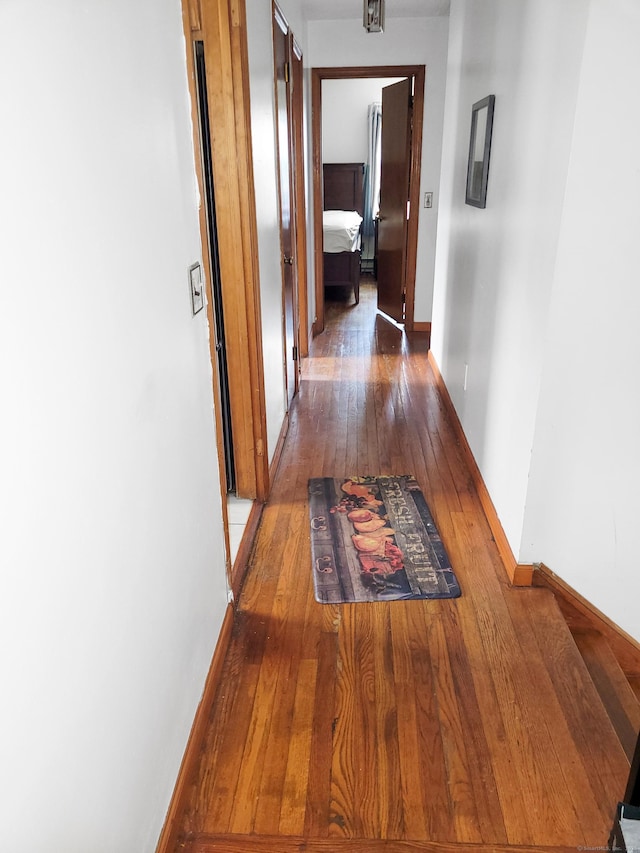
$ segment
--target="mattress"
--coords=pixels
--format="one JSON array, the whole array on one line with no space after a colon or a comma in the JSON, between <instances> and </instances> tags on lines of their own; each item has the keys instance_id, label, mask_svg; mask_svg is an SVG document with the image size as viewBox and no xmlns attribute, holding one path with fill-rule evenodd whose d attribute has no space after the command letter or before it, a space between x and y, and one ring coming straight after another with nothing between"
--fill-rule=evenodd
<instances>
[{"instance_id":1,"label":"mattress","mask_svg":"<svg viewBox=\"0 0 640 853\"><path fill-rule=\"evenodd\" d=\"M330 210L323 212L323 251L329 253L354 252L360 250L360 226L363 218L355 211Z\"/></svg>"}]
</instances>

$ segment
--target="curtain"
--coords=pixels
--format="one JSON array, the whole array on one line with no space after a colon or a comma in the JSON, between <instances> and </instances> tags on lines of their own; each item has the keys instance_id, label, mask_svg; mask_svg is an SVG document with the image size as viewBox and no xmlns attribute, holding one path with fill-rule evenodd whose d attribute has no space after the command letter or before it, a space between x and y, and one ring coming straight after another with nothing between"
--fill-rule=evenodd
<instances>
[{"instance_id":1,"label":"curtain","mask_svg":"<svg viewBox=\"0 0 640 853\"><path fill-rule=\"evenodd\" d=\"M368 150L364 176L364 212L362 230L363 228L363 257L373 258L374 246L374 220L379 210L381 141L382 111L382 103L376 102L369 105L367 118L368 126Z\"/></svg>"}]
</instances>

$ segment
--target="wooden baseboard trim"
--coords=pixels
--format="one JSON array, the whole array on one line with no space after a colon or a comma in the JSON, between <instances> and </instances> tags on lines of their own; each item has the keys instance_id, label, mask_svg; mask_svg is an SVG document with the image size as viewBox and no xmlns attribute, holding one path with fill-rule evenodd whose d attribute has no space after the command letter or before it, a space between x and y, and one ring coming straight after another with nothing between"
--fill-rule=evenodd
<instances>
[{"instance_id":1,"label":"wooden baseboard trim","mask_svg":"<svg viewBox=\"0 0 640 853\"><path fill-rule=\"evenodd\" d=\"M261 519L264 503L258 501L254 501L247 520L239 547L232 567L230 580L234 601L238 600L249 565L250 559L254 544L258 527Z\"/></svg>"},{"instance_id":2,"label":"wooden baseboard trim","mask_svg":"<svg viewBox=\"0 0 640 853\"><path fill-rule=\"evenodd\" d=\"M524 564L516 563L514 569L514 575L511 583L515 586L533 586L534 566L531 564Z\"/></svg>"},{"instance_id":3,"label":"wooden baseboard trim","mask_svg":"<svg viewBox=\"0 0 640 853\"><path fill-rule=\"evenodd\" d=\"M550 589L555 595L568 627L577 629L584 628L595 630L604 636L626 676L631 677L640 677L640 643L633 638L557 575L543 563L535 563L533 585Z\"/></svg>"},{"instance_id":4,"label":"wooden baseboard trim","mask_svg":"<svg viewBox=\"0 0 640 853\"><path fill-rule=\"evenodd\" d=\"M515 586L531 586L533 575L533 567L518 563L510 546L503 528L468 442L447 388L431 349L428 354L428 360L436 380L436 384L451 424L454 430L459 447L470 472L482 506L509 580Z\"/></svg>"},{"instance_id":5,"label":"wooden baseboard trim","mask_svg":"<svg viewBox=\"0 0 640 853\"><path fill-rule=\"evenodd\" d=\"M174 853L177 848L181 828L180 823L187 804L191 782L197 771L201 747L204 740L211 711L221 677L223 664L230 642L233 624L234 612L233 604L228 604L205 683L202 696L195 715L162 831L156 849L156 853Z\"/></svg>"},{"instance_id":6,"label":"wooden baseboard trim","mask_svg":"<svg viewBox=\"0 0 640 853\"><path fill-rule=\"evenodd\" d=\"M270 485L274 480L280 463L285 442L288 433L290 420L289 412L287 412L284 417L277 443L269 468L269 475Z\"/></svg>"},{"instance_id":7,"label":"wooden baseboard trim","mask_svg":"<svg viewBox=\"0 0 640 853\"><path fill-rule=\"evenodd\" d=\"M427 333L431 334L431 322L414 322L412 330L414 332Z\"/></svg>"}]
</instances>

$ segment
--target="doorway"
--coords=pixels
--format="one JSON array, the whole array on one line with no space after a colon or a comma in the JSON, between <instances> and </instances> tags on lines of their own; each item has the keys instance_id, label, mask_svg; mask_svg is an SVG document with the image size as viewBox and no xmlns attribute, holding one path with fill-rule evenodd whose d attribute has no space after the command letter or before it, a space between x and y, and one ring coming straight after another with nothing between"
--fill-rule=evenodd
<instances>
[{"instance_id":1,"label":"doorway","mask_svg":"<svg viewBox=\"0 0 640 853\"><path fill-rule=\"evenodd\" d=\"M424 96L425 65L413 66L378 66L351 68L312 68L312 140L313 162L315 263L315 304L316 310L313 332L318 335L324 328L324 279L322 217L323 199L321 182L323 157L322 150L322 81L327 80L352 80L360 78L408 78L411 82L411 95L412 115L410 132L406 140L406 160L408 167L407 217L404 221L404 233L401 257L401 270L397 286L402 290L397 296L403 300L402 318L407 331L412 331L414 327L415 272L416 268L422 139Z\"/></svg>"}]
</instances>

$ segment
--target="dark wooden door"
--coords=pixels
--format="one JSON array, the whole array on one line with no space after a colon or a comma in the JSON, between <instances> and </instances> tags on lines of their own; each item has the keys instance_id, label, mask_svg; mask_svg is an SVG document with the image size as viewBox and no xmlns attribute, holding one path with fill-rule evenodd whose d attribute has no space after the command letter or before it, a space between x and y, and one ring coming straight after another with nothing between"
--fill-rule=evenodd
<instances>
[{"instance_id":1,"label":"dark wooden door","mask_svg":"<svg viewBox=\"0 0 640 853\"><path fill-rule=\"evenodd\" d=\"M296 260L295 227L292 205L295 197L293 190L293 153L292 104L290 45L287 23L275 8L273 28L277 125L277 149L279 172L280 220L283 280L283 318L285 383L288 408L298 388L297 354L298 350L297 339Z\"/></svg>"},{"instance_id":2,"label":"dark wooden door","mask_svg":"<svg viewBox=\"0 0 640 853\"><path fill-rule=\"evenodd\" d=\"M406 79L382 89L381 181L377 268L378 284L378 308L399 323L404 322L405 288L407 257L407 221L411 159L412 85L412 79Z\"/></svg>"}]
</instances>

